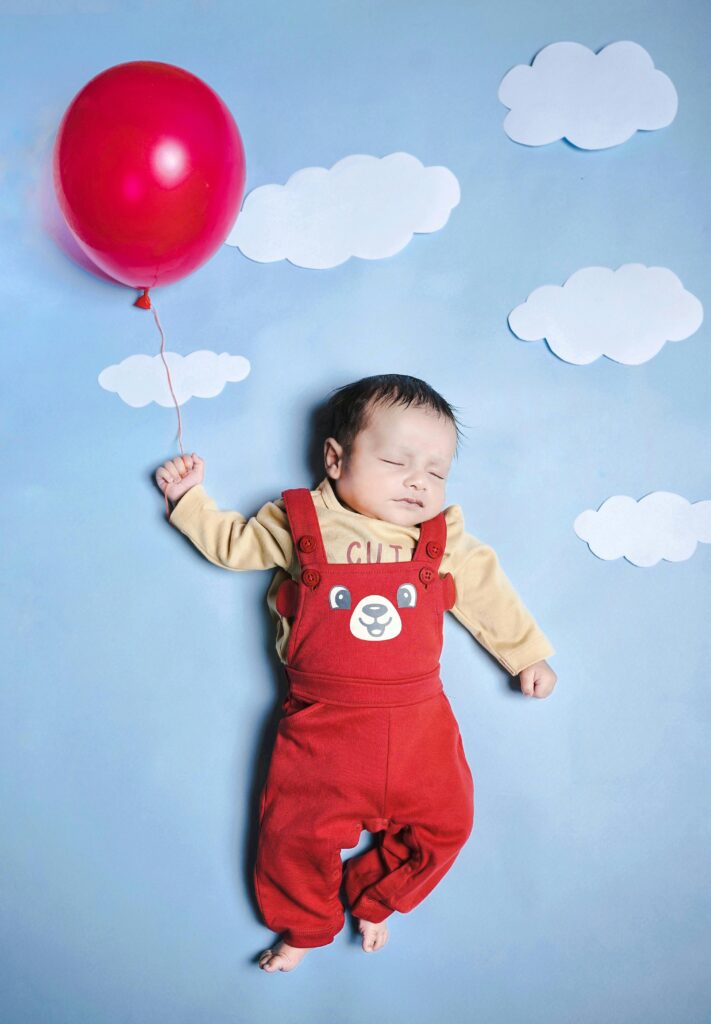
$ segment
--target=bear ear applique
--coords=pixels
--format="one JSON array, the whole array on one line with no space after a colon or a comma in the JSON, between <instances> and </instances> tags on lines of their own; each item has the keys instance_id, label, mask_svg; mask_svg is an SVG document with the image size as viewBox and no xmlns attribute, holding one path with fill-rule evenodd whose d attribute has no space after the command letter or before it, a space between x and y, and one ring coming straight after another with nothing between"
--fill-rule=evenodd
<instances>
[{"instance_id":1,"label":"bear ear applique","mask_svg":"<svg viewBox=\"0 0 711 1024\"><path fill-rule=\"evenodd\" d=\"M286 618L294 618L297 611L299 590L298 585L293 579L289 578L282 582L277 592L276 599L276 609L279 614Z\"/></svg>"},{"instance_id":2,"label":"bear ear applique","mask_svg":"<svg viewBox=\"0 0 711 1024\"><path fill-rule=\"evenodd\" d=\"M456 601L456 588L453 576L449 572L442 577L443 606L445 610L450 610L454 605Z\"/></svg>"}]
</instances>

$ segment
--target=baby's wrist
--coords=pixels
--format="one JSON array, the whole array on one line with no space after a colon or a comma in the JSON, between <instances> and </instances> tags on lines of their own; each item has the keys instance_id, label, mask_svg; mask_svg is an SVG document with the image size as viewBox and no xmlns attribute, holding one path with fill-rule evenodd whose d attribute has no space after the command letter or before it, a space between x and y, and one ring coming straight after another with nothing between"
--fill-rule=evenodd
<instances>
[{"instance_id":1,"label":"baby's wrist","mask_svg":"<svg viewBox=\"0 0 711 1024\"><path fill-rule=\"evenodd\" d=\"M192 484L183 491L178 494L172 498L169 495L168 500L172 502L174 508L178 504L185 495L196 486L196 484Z\"/></svg>"}]
</instances>

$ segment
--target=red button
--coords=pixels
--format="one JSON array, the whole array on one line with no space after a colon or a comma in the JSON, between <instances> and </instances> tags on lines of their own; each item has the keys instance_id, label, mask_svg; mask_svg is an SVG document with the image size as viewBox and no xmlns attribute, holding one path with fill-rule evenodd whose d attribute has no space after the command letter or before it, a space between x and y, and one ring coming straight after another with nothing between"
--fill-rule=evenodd
<instances>
[{"instance_id":1,"label":"red button","mask_svg":"<svg viewBox=\"0 0 711 1024\"><path fill-rule=\"evenodd\" d=\"M426 546L426 552L429 557L435 559L439 557L442 553L442 548L440 544L433 541L429 541Z\"/></svg>"},{"instance_id":2,"label":"red button","mask_svg":"<svg viewBox=\"0 0 711 1024\"><path fill-rule=\"evenodd\" d=\"M306 553L310 553L315 549L316 543L314 537L309 535L304 535L299 539L298 544L299 550Z\"/></svg>"},{"instance_id":3,"label":"red button","mask_svg":"<svg viewBox=\"0 0 711 1024\"><path fill-rule=\"evenodd\" d=\"M434 571L427 567L423 567L419 573L419 578L426 587L434 578Z\"/></svg>"},{"instance_id":4,"label":"red button","mask_svg":"<svg viewBox=\"0 0 711 1024\"><path fill-rule=\"evenodd\" d=\"M304 584L311 589L315 589L319 584L321 577L318 571L311 569L306 569L301 573L301 578Z\"/></svg>"}]
</instances>

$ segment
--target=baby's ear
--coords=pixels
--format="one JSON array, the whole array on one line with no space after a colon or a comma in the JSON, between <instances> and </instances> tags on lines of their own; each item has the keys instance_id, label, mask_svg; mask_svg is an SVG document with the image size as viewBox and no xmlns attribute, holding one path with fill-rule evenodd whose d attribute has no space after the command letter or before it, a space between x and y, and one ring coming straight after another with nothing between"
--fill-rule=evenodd
<instances>
[{"instance_id":1,"label":"baby's ear","mask_svg":"<svg viewBox=\"0 0 711 1024\"><path fill-rule=\"evenodd\" d=\"M335 438L329 436L324 443L324 465L327 475L332 479L338 479L341 474L343 463L343 448Z\"/></svg>"}]
</instances>

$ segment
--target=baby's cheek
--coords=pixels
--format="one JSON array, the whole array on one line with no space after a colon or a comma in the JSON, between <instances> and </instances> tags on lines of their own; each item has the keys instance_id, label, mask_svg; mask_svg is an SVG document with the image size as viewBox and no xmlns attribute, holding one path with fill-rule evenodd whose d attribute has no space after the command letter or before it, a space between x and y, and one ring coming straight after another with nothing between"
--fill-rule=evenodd
<instances>
[{"instance_id":1,"label":"baby's cheek","mask_svg":"<svg viewBox=\"0 0 711 1024\"><path fill-rule=\"evenodd\" d=\"M431 486L429 497L429 504L431 509L435 509L437 513L444 508L446 490L444 486L438 482L435 482L435 485Z\"/></svg>"}]
</instances>

